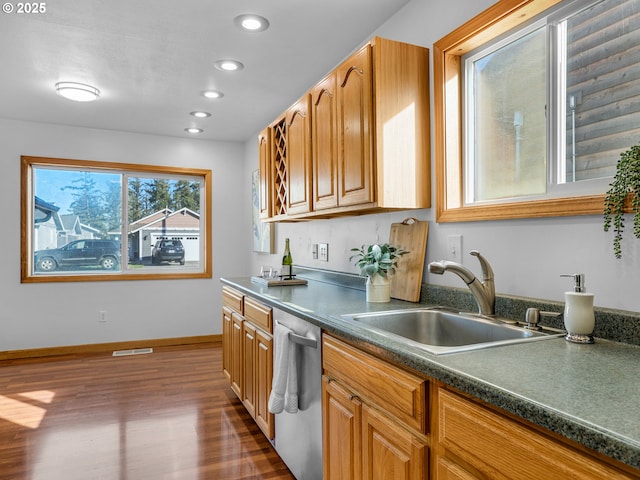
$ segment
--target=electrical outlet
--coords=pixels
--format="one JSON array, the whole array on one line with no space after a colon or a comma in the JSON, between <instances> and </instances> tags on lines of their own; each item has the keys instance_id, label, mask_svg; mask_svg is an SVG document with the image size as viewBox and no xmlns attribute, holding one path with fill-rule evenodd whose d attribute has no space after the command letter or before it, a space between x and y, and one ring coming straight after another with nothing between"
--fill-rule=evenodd
<instances>
[{"instance_id":1,"label":"electrical outlet","mask_svg":"<svg viewBox=\"0 0 640 480\"><path fill-rule=\"evenodd\" d=\"M320 261L323 261L328 262L328 244L324 243L320 243L319 245L318 243L318 256Z\"/></svg>"},{"instance_id":2,"label":"electrical outlet","mask_svg":"<svg viewBox=\"0 0 640 480\"><path fill-rule=\"evenodd\" d=\"M318 259L318 244L312 244L312 259Z\"/></svg>"},{"instance_id":3,"label":"electrical outlet","mask_svg":"<svg viewBox=\"0 0 640 480\"><path fill-rule=\"evenodd\" d=\"M101 323L107 322L107 311L105 310L100 310L99 313L98 318Z\"/></svg>"},{"instance_id":4,"label":"electrical outlet","mask_svg":"<svg viewBox=\"0 0 640 480\"><path fill-rule=\"evenodd\" d=\"M447 253L448 259L454 261L461 262L462 258L462 235L448 235L447 238L447 247L448 251Z\"/></svg>"}]
</instances>

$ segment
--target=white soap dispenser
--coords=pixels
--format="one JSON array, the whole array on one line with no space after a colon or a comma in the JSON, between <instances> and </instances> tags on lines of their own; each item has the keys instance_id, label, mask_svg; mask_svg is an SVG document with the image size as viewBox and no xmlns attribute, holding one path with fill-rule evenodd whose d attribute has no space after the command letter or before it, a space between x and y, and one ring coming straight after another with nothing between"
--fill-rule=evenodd
<instances>
[{"instance_id":1,"label":"white soap dispenser","mask_svg":"<svg viewBox=\"0 0 640 480\"><path fill-rule=\"evenodd\" d=\"M593 332L595 324L595 319L593 307L594 295L589 293L585 293L584 278L584 274L564 274L560 276L574 277L574 287L573 291L565 292L564 324L567 331L565 338L569 342L586 344L594 343Z\"/></svg>"}]
</instances>

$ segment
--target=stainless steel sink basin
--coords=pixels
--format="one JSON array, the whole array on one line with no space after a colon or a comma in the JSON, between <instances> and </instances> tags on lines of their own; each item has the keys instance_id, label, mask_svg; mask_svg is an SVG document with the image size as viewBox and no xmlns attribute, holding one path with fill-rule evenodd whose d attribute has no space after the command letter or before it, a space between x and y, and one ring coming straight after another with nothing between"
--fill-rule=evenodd
<instances>
[{"instance_id":1,"label":"stainless steel sink basin","mask_svg":"<svg viewBox=\"0 0 640 480\"><path fill-rule=\"evenodd\" d=\"M422 308L381 312L373 312L345 315L340 316L345 320L362 324L384 335L417 347L436 355L488 348L498 346L553 338L563 336L563 332L556 330L533 331L489 317L455 312L440 308Z\"/></svg>"}]
</instances>

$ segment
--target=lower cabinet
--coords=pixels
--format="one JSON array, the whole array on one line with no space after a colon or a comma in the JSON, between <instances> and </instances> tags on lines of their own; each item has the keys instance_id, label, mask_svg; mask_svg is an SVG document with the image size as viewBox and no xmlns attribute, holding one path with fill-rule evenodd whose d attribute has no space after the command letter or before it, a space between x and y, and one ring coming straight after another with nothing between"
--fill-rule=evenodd
<instances>
[{"instance_id":1,"label":"lower cabinet","mask_svg":"<svg viewBox=\"0 0 640 480\"><path fill-rule=\"evenodd\" d=\"M242 364L242 375L244 379L242 392L240 397L245 407L252 417L255 419L256 387L256 328L250 323L244 320L242 332L243 333L242 342L242 349L243 353Z\"/></svg>"},{"instance_id":2,"label":"lower cabinet","mask_svg":"<svg viewBox=\"0 0 640 480\"><path fill-rule=\"evenodd\" d=\"M323 421L323 458L324 480L353 480L362 478L362 403L357 396L336 381L332 381L330 377L324 376L323 381L322 401Z\"/></svg>"},{"instance_id":3,"label":"lower cabinet","mask_svg":"<svg viewBox=\"0 0 640 480\"><path fill-rule=\"evenodd\" d=\"M255 354L255 367L254 371L255 375L255 412L254 417L258 425L269 439L274 439L274 415L268 411L268 402L272 387L273 367L273 337L258 329L256 331Z\"/></svg>"},{"instance_id":4,"label":"lower cabinet","mask_svg":"<svg viewBox=\"0 0 640 480\"><path fill-rule=\"evenodd\" d=\"M230 369L231 373L230 377L231 387L237 396L242 400L244 393L244 354L243 341L244 317L234 311L231 316L231 339L229 347L230 353Z\"/></svg>"},{"instance_id":5,"label":"lower cabinet","mask_svg":"<svg viewBox=\"0 0 640 480\"><path fill-rule=\"evenodd\" d=\"M383 479L486 480L640 480L640 471L616 462L468 395L438 381L396 366L370 353L325 333L323 337L323 456L324 480Z\"/></svg>"},{"instance_id":6,"label":"lower cabinet","mask_svg":"<svg viewBox=\"0 0 640 480\"><path fill-rule=\"evenodd\" d=\"M433 379L393 364L324 332L322 339L323 371L322 393L323 463L324 480L396 479L473 480L640 480L640 471L598 454ZM267 409L273 374L273 321L271 308L225 285L223 289L223 370L233 389L269 440L274 438L274 417Z\"/></svg>"},{"instance_id":7,"label":"lower cabinet","mask_svg":"<svg viewBox=\"0 0 640 480\"><path fill-rule=\"evenodd\" d=\"M268 399L271 392L273 373L272 309L255 300L244 297L237 290L224 286L223 291L223 371L229 380L232 389L266 436L271 440L274 438L274 417L268 410Z\"/></svg>"},{"instance_id":8,"label":"lower cabinet","mask_svg":"<svg viewBox=\"0 0 640 480\"><path fill-rule=\"evenodd\" d=\"M438 480L504 479L515 480L535 479L540 480L572 479L591 480L638 479L637 475L630 475L607 464L578 449L565 444L501 413L445 388L439 388L437 392L438 414L438 425L436 455L436 473Z\"/></svg>"},{"instance_id":9,"label":"lower cabinet","mask_svg":"<svg viewBox=\"0 0 640 480\"><path fill-rule=\"evenodd\" d=\"M424 479L428 469L428 445L425 437L418 432L414 432L404 427L393 419L388 417L383 412L365 404L363 408L363 438L362 443L363 477L367 479Z\"/></svg>"},{"instance_id":10,"label":"lower cabinet","mask_svg":"<svg viewBox=\"0 0 640 480\"><path fill-rule=\"evenodd\" d=\"M425 479L428 473L428 438L425 433L426 393L426 381L421 377L413 375L331 337L324 335L323 340L323 439L324 456L323 463L325 480L360 479ZM405 423L398 415L410 421ZM383 382L378 383L379 376Z\"/></svg>"}]
</instances>

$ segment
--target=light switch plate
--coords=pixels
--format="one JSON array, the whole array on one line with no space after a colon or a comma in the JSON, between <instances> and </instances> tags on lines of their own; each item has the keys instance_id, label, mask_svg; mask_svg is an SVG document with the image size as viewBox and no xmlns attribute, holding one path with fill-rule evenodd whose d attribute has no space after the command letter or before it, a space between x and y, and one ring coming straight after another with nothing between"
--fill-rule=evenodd
<instances>
[{"instance_id":1,"label":"light switch plate","mask_svg":"<svg viewBox=\"0 0 640 480\"><path fill-rule=\"evenodd\" d=\"M449 260L455 261L460 263L462 259L462 235L448 235L447 238L447 256Z\"/></svg>"},{"instance_id":2,"label":"light switch plate","mask_svg":"<svg viewBox=\"0 0 640 480\"><path fill-rule=\"evenodd\" d=\"M326 243L319 243L318 246L318 258L321 262L322 261L328 262L328 244Z\"/></svg>"}]
</instances>

